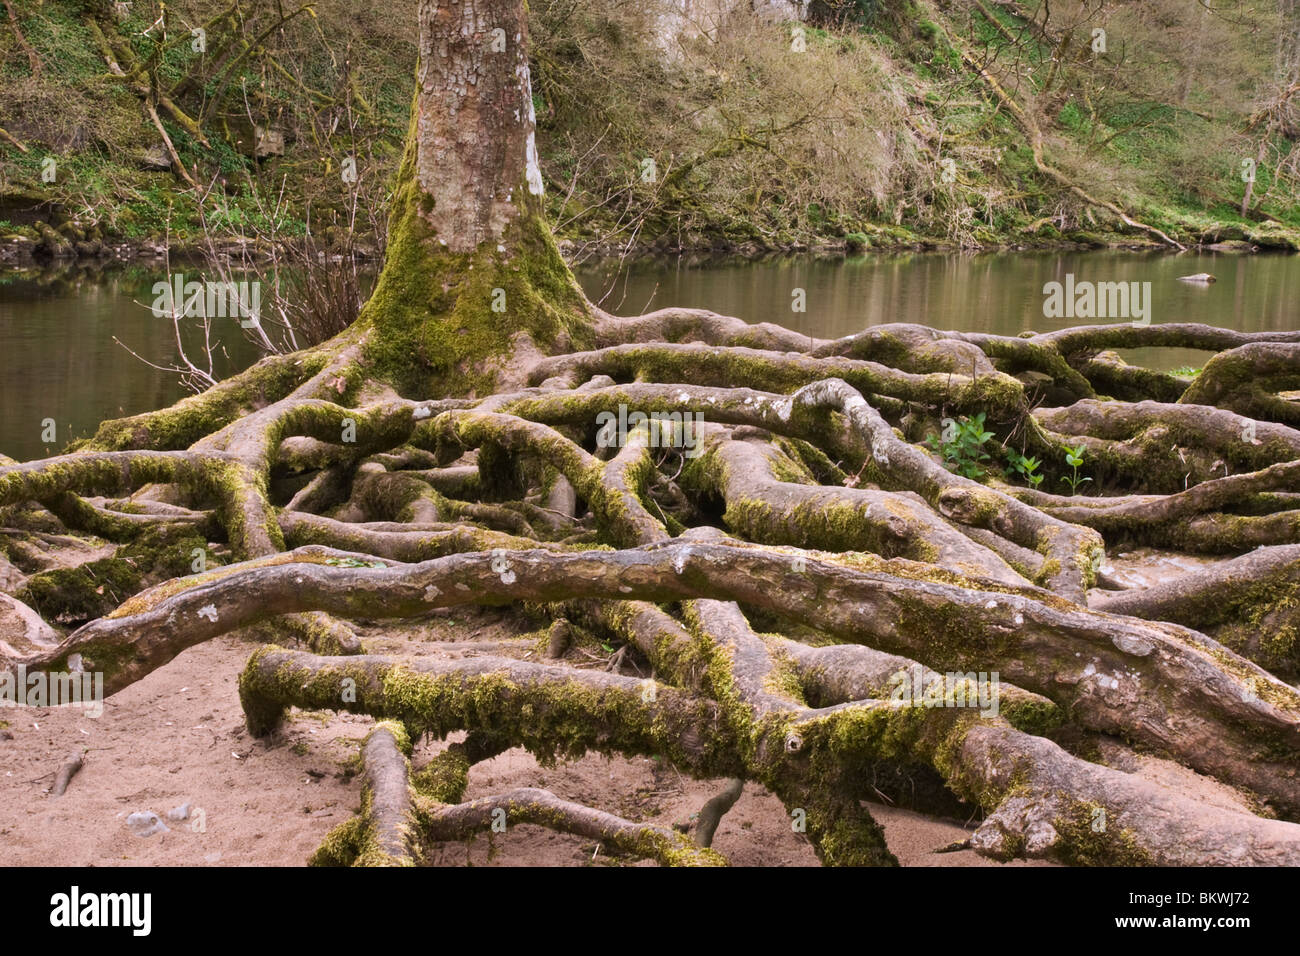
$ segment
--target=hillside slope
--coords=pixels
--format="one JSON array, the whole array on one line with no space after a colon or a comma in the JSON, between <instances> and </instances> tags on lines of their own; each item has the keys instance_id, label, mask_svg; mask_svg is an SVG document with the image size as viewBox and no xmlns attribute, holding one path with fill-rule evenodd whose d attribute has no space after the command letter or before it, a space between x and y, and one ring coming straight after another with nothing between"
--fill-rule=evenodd
<instances>
[{"instance_id":1,"label":"hillside slope","mask_svg":"<svg viewBox=\"0 0 1300 956\"><path fill-rule=\"evenodd\" d=\"M1300 248L1300 175L1297 170L1300 5L1294 0L1201 4L1161 0L1043 3L985 0L889 4L872 0L817 0L805 7L772 0L696 0L688 4L615 0L536 0L531 5L534 95L551 220L576 257L593 252L656 249L1031 245L1065 242L1176 245L1240 241L1260 247ZM386 184L397 161L409 111L409 79L415 63L415 0L323 0L310 6L206 0L116 3L105 0L10 0L0 12L0 232L3 255L91 256L169 237L173 246L197 244L204 233L279 241L308 233L338 246L359 235L364 249L382 243Z\"/></svg>"}]
</instances>

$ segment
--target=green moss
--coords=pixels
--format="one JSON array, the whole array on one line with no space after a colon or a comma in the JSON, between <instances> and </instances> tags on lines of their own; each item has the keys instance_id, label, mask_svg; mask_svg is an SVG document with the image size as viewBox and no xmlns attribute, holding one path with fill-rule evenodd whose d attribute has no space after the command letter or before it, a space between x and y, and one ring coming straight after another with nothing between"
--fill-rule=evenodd
<instances>
[{"instance_id":1,"label":"green moss","mask_svg":"<svg viewBox=\"0 0 1300 956\"><path fill-rule=\"evenodd\" d=\"M1300 691L1279 688L1273 683L1260 680L1234 655L1217 647L1204 647L1196 645L1197 649L1213 658L1220 668L1230 674L1240 682L1243 692L1249 691L1258 694L1259 698L1280 708L1293 711L1300 707Z\"/></svg>"},{"instance_id":2,"label":"green moss","mask_svg":"<svg viewBox=\"0 0 1300 956\"><path fill-rule=\"evenodd\" d=\"M580 343L590 335L585 302L544 221L526 202L501 243L504 253L489 243L470 255L436 251L438 241L420 208L424 196L416 179L415 121L419 112L414 110L391 203L385 266L372 295L346 337L362 341L370 373L409 395L479 394L492 390L501 356L510 353L512 336L523 330L544 350L554 347L564 337ZM506 312L491 311L496 289L504 291ZM521 185L519 196L529 195Z\"/></svg>"},{"instance_id":3,"label":"green moss","mask_svg":"<svg viewBox=\"0 0 1300 956\"><path fill-rule=\"evenodd\" d=\"M338 825L329 832L320 846L309 859L309 865L319 867L343 867L353 865L362 852L367 842L369 828L364 816L356 816Z\"/></svg>"},{"instance_id":4,"label":"green moss","mask_svg":"<svg viewBox=\"0 0 1300 956\"><path fill-rule=\"evenodd\" d=\"M163 526L146 529L134 540L119 548L112 557L95 560L72 568L56 569L35 574L27 580L18 597L48 619L63 622L79 622L105 616L150 583L188 574L195 548L207 549L207 542L188 526Z\"/></svg>"},{"instance_id":5,"label":"green moss","mask_svg":"<svg viewBox=\"0 0 1300 956\"><path fill-rule=\"evenodd\" d=\"M807 706L804 687L798 671L792 659L784 655L775 653L771 655L773 667L764 678L765 688L771 693L785 698L803 706Z\"/></svg>"},{"instance_id":6,"label":"green moss","mask_svg":"<svg viewBox=\"0 0 1300 956\"><path fill-rule=\"evenodd\" d=\"M238 375L200 394L186 398L166 409L104 422L91 439L71 444L69 450L183 449L226 426L250 410L282 398L325 366L331 356L323 349L272 357L264 359Z\"/></svg>"},{"instance_id":7,"label":"green moss","mask_svg":"<svg viewBox=\"0 0 1300 956\"><path fill-rule=\"evenodd\" d=\"M82 494L111 493L129 490L128 485L173 481L189 473L188 465L176 459L153 456L133 457L128 470L122 460L93 455L74 455L32 470L14 470L0 478L0 504L13 504L28 500L50 500L74 489Z\"/></svg>"},{"instance_id":8,"label":"green moss","mask_svg":"<svg viewBox=\"0 0 1300 956\"><path fill-rule=\"evenodd\" d=\"M1035 695L1026 694L1024 698L1014 697L1004 694L1000 697L999 706L1000 714L1010 725L1023 732L1039 736L1045 736L1056 730L1066 719L1059 705L1052 701Z\"/></svg>"},{"instance_id":9,"label":"green moss","mask_svg":"<svg viewBox=\"0 0 1300 956\"><path fill-rule=\"evenodd\" d=\"M141 588L143 573L133 563L117 558L105 558L70 568L40 572L27 580L18 597L47 619L62 622L80 622L104 616Z\"/></svg>"},{"instance_id":10,"label":"green moss","mask_svg":"<svg viewBox=\"0 0 1300 956\"><path fill-rule=\"evenodd\" d=\"M623 491L615 491L603 478L605 466L595 465L579 475L575 485L580 495L587 499L605 540L618 547L634 547L643 544L647 517L656 526L655 530L662 535L667 533L660 520L648 511L645 506L647 487L656 469L648 450L635 457L621 472Z\"/></svg>"},{"instance_id":11,"label":"green moss","mask_svg":"<svg viewBox=\"0 0 1300 956\"><path fill-rule=\"evenodd\" d=\"M898 866L897 858L888 850L883 831L867 812L858 806L824 809L815 806L807 813L806 824L809 837L814 843L824 864L830 866L857 867Z\"/></svg>"},{"instance_id":12,"label":"green moss","mask_svg":"<svg viewBox=\"0 0 1300 956\"><path fill-rule=\"evenodd\" d=\"M1049 558L1042 563L1037 572L1032 578L1033 583L1041 587L1058 575L1061 571L1061 564L1059 560L1055 558Z\"/></svg>"},{"instance_id":13,"label":"green moss","mask_svg":"<svg viewBox=\"0 0 1300 956\"><path fill-rule=\"evenodd\" d=\"M1202 629L1223 622L1211 631L1220 642L1268 670L1284 674L1300 673L1300 585L1283 572L1252 583L1245 587L1211 595L1203 601Z\"/></svg>"},{"instance_id":14,"label":"green moss","mask_svg":"<svg viewBox=\"0 0 1300 956\"><path fill-rule=\"evenodd\" d=\"M436 756L421 770L412 776L412 787L419 793L440 803L457 803L463 799L464 792L468 785L468 776L471 766L468 758L461 748L451 747Z\"/></svg>"},{"instance_id":15,"label":"green moss","mask_svg":"<svg viewBox=\"0 0 1300 956\"><path fill-rule=\"evenodd\" d=\"M1053 825L1062 839L1056 846L1062 862L1077 866L1152 866L1155 862L1149 852L1145 850L1131 831L1113 825L1105 818L1106 808L1094 803L1079 801L1066 794L1058 794L1066 803L1068 808L1054 818ZM1098 820L1105 821L1105 825L1100 827L1093 825Z\"/></svg>"},{"instance_id":16,"label":"green moss","mask_svg":"<svg viewBox=\"0 0 1300 956\"><path fill-rule=\"evenodd\" d=\"M169 598L194 586L216 580L229 574L242 572L253 566L266 566L291 563L325 563L328 559L325 555L279 553L256 559L254 564L243 562L237 566L221 566L211 567L205 572L167 580L149 589L147 593L131 598L106 616L112 618L119 618L141 613Z\"/></svg>"},{"instance_id":17,"label":"green moss","mask_svg":"<svg viewBox=\"0 0 1300 956\"><path fill-rule=\"evenodd\" d=\"M990 628L973 619L961 606L928 596L899 594L894 598L901 610L897 624L899 628L922 639L924 650L916 655L934 668L964 671L986 669L989 663L1015 654L1018 637L1013 630Z\"/></svg>"},{"instance_id":18,"label":"green moss","mask_svg":"<svg viewBox=\"0 0 1300 956\"><path fill-rule=\"evenodd\" d=\"M593 688L578 681L514 682L501 673L432 675L397 666L384 669L377 682L363 664L351 661L312 672L296 666L290 657L268 677L259 670L259 661L280 650L271 645L253 655L241 678L240 693L251 732L261 736L276 727L287 705L367 713L400 720L413 732L441 738L458 729L480 729L517 741L546 765L589 752L660 755L680 766L707 769L712 776L743 775L734 758L733 738L722 732L709 740L702 755L685 750L681 743L693 737L695 728L715 721L713 704L681 697L668 687L660 690L657 701L643 700L639 692L622 687ZM343 679L351 677L357 683L356 701L343 701L340 692Z\"/></svg>"},{"instance_id":19,"label":"green moss","mask_svg":"<svg viewBox=\"0 0 1300 956\"><path fill-rule=\"evenodd\" d=\"M923 562L934 561L939 551L919 533L901 538L877 521L866 516L869 505L861 501L844 500L821 494L789 508L784 504L774 504L762 496L748 497L733 494L725 497L726 508L723 519L729 529L738 535L770 545L815 548L833 552L869 552L887 557L900 556ZM687 462L681 478L683 486L722 498L731 483L730 467L715 448ZM785 455L769 458L773 480L802 485L816 484L816 479L800 462ZM902 501L886 499L885 508L911 526L916 516Z\"/></svg>"},{"instance_id":20,"label":"green moss","mask_svg":"<svg viewBox=\"0 0 1300 956\"><path fill-rule=\"evenodd\" d=\"M655 830L644 830L640 836L634 851L642 857L659 860L663 865L674 867L717 866L727 866L727 861L723 856L712 849L692 845L685 838L674 840L666 834Z\"/></svg>"},{"instance_id":21,"label":"green moss","mask_svg":"<svg viewBox=\"0 0 1300 956\"><path fill-rule=\"evenodd\" d=\"M772 442L783 454L772 454L767 460L772 476L777 481L803 485L816 485L819 481L804 462L801 450L797 448L794 441L777 435Z\"/></svg>"}]
</instances>

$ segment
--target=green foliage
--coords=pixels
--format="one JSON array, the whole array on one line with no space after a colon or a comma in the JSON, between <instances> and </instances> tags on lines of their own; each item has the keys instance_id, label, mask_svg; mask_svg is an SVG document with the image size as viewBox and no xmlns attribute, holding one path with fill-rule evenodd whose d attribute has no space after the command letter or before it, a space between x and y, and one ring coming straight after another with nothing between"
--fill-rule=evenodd
<instances>
[{"instance_id":1,"label":"green foliage","mask_svg":"<svg viewBox=\"0 0 1300 956\"><path fill-rule=\"evenodd\" d=\"M960 52L976 54L1016 100L1039 92L1047 162L1142 219L1185 240L1234 234L1261 245L1300 247L1298 148L1286 128L1248 125L1264 91L1277 88L1276 37L1284 35L1276 4L1264 4L1231 18L1206 17L1200 5L1164 0L1084 10L1077 0L1032 9L1033 24L1002 5L890 3L885 0L815 0L807 6L806 51L791 51L791 24L735 15L707 37L686 34L666 45L661 18L625 0L533 0L529 8L532 78L548 215L558 234L581 242L635 234L646 243L667 238L693 248L730 242L780 248L842 240L850 252L931 242L970 246L995 242L1053 242L1085 231L1105 242L1126 228L1043 178L1010 111L998 105ZM166 5L166 32L155 28L158 5L135 4L123 20L108 14L111 5L46 0L15 6L20 27L44 64L39 78L13 42L0 58L0 117L25 152L0 139L0 194L42 193L83 226L93 217L107 237L195 239L200 233L183 178L157 166L162 142L133 85L107 72L87 9L117 47L146 69L145 85L167 94L191 117L206 116L200 141L160 103L159 116L183 161L230 209L218 223L234 233L250 227L246 189L285 195L286 236L336 225L350 197L337 172L342 155L358 157L362 182L380 194L395 170L409 117L416 1L322 5L266 34L261 46L235 61L221 53L261 37L285 10L272 4L228 6L212 0L176 0ZM285 155L253 158L254 124L285 134ZM1238 215L1245 190L1239 163L1260 153L1250 218ZM1088 32L1098 21L1112 37L1112 52L1097 57L1088 48ZM57 183L40 183L40 161L49 154L60 159ZM940 159L957 162L959 182L936 187ZM192 50L188 26L208 27L208 53ZM658 181L642 182L639 163L648 156L658 161ZM941 133L940 150L917 137L918 128Z\"/></svg>"},{"instance_id":2,"label":"green foliage","mask_svg":"<svg viewBox=\"0 0 1300 956\"><path fill-rule=\"evenodd\" d=\"M1072 469L1072 473L1066 476L1062 476L1060 480L1069 485L1072 495L1077 494L1078 485L1091 481L1091 477L1079 476L1079 467L1084 463L1085 445L1081 444L1073 448L1067 447L1066 462Z\"/></svg>"},{"instance_id":3,"label":"green foliage","mask_svg":"<svg viewBox=\"0 0 1300 956\"><path fill-rule=\"evenodd\" d=\"M991 456L985 449L987 442L995 436L984 429L986 414L981 412L972 417L963 417L956 420L946 419L942 435L928 434L925 443L942 454L946 467L969 479L977 479L984 475L985 467L982 463L991 460Z\"/></svg>"},{"instance_id":4,"label":"green foliage","mask_svg":"<svg viewBox=\"0 0 1300 956\"><path fill-rule=\"evenodd\" d=\"M53 204L49 221L56 226L66 219L99 225L105 238L147 239L169 234L174 243L193 243L202 230L185 180L157 163L164 150L160 134L142 103L138 87L149 86L170 99L157 104L158 117L186 168L211 191L209 201L230 206L220 226L231 234L244 231L256 209L246 199L251 189L283 196L286 217L281 236L303 235L308 220L319 229L336 223L335 211L349 209L352 190L338 175L337 154L355 155L364 186L379 193L393 168L407 124L415 53L413 0L360 11L347 5L321 6L270 29L293 10L267 4L229 6L206 0L127 5L115 16L111 4L86 4L77 0L46 0L16 7L22 29L42 63L37 77L6 31L0 29L0 125L27 148L25 152L0 137L0 199L36 192ZM284 135L285 155L253 159L254 125ZM96 28L114 49L127 78L108 72ZM58 179L42 183L40 162L49 155L58 159ZM207 32L207 53L194 51L189 27L202 25ZM190 120L204 118L201 139L173 114L171 102ZM260 37L263 43L240 58L226 56ZM166 30L155 22L165 9Z\"/></svg>"},{"instance_id":5,"label":"green foliage","mask_svg":"<svg viewBox=\"0 0 1300 956\"><path fill-rule=\"evenodd\" d=\"M981 412L971 417L945 420L942 434L929 433L924 443L942 455L945 466L956 473L973 480L981 480L986 477L993 461L990 442L995 441L995 434L985 427L986 413ZM1042 461L1036 457L1027 456L1011 447L1006 447L1003 452L1006 464L1002 471L1006 478L1023 482L1028 488L1039 488L1046 476L1040 472ZM1072 462L1077 451L1077 463L1082 464L1083 447L1071 450ZM1078 477L1076 466L1075 485L1091 480Z\"/></svg>"},{"instance_id":6,"label":"green foliage","mask_svg":"<svg viewBox=\"0 0 1300 956\"><path fill-rule=\"evenodd\" d=\"M1019 477L1028 487L1037 488L1044 479L1044 475L1038 472L1041 462L1037 457L1027 457L1012 448L1006 448L1006 457L1009 465L1005 472L1008 478Z\"/></svg>"},{"instance_id":7,"label":"green foliage","mask_svg":"<svg viewBox=\"0 0 1300 956\"><path fill-rule=\"evenodd\" d=\"M1087 126L1086 120L1078 105L1074 101L1065 103L1058 116L1058 122L1065 128L1074 132L1082 132Z\"/></svg>"}]
</instances>

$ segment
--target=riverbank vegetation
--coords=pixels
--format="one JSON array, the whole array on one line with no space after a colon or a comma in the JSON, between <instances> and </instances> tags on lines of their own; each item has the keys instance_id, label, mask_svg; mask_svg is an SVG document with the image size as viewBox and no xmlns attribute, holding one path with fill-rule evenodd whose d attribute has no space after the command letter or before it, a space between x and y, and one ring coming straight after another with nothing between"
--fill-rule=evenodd
<instances>
[{"instance_id":1,"label":"riverbank vegetation","mask_svg":"<svg viewBox=\"0 0 1300 956\"><path fill-rule=\"evenodd\" d=\"M698 4L691 19L625 0L538 0L530 6L532 88L548 213L570 256L652 249L950 246L1135 243L1172 246L1211 242L1297 249L1300 232L1295 50L1278 39L1295 34L1297 14L1292 0L1204 4L1154 0L1113 4L970 1L886 4L863 0L819 0L805 8L771 3L767 17L723 0ZM222 0L116 4L103 0L35 0L7 5L0 27L0 227L9 255L69 256L138 251L142 244L201 247L206 234L265 245L310 235L327 247L379 254L384 247L384 206L400 156L416 53L414 0L286 6Z\"/></svg>"}]
</instances>

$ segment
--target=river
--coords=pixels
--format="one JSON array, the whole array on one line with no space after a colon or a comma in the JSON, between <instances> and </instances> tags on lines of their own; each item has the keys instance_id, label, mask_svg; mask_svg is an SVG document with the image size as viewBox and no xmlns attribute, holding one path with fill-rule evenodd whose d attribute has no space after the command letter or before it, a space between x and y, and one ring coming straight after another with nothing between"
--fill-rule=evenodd
<instances>
[{"instance_id":1,"label":"river","mask_svg":"<svg viewBox=\"0 0 1300 956\"><path fill-rule=\"evenodd\" d=\"M1094 252L930 254L779 258L759 262L664 260L636 262L621 271L610 265L585 266L577 272L587 294L615 313L629 315L667 306L690 306L777 324L818 337L836 337L885 322L915 322L942 328L1015 334L1110 320L1046 316L1044 286L1050 282L1137 282L1142 310L1151 323L1192 321L1249 331L1300 328L1300 256ZM69 439L90 433L101 419L162 407L187 394L174 373L148 366L172 364L176 349L170 322L152 315L153 284L166 278L161 264L99 270L0 272L0 452L22 460L55 454ZM255 361L259 354L230 318L216 323L218 373L229 374ZM1206 354L1182 350L1137 351L1125 358L1163 368L1202 365ZM1178 282L1179 275L1210 272L1219 280L1209 285ZM55 426L54 441L45 440L51 419Z\"/></svg>"}]
</instances>

